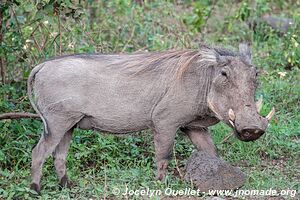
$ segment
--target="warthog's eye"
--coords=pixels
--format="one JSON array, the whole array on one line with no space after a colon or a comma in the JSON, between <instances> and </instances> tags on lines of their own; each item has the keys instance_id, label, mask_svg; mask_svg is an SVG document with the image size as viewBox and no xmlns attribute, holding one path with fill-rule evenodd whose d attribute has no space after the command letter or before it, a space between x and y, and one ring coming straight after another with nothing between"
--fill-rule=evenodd
<instances>
[{"instance_id":1,"label":"warthog's eye","mask_svg":"<svg viewBox=\"0 0 300 200\"><path fill-rule=\"evenodd\" d=\"M228 76L226 71L225 70L221 70L221 75L227 77Z\"/></svg>"}]
</instances>

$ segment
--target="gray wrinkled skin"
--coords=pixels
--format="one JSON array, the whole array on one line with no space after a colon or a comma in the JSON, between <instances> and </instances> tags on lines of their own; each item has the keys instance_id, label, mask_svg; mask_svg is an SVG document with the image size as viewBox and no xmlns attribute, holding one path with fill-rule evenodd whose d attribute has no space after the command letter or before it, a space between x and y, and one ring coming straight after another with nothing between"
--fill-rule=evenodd
<instances>
[{"instance_id":1,"label":"gray wrinkled skin","mask_svg":"<svg viewBox=\"0 0 300 200\"><path fill-rule=\"evenodd\" d=\"M41 117L44 124L44 133L32 153L32 188L39 192L42 165L47 157L53 152L55 160L55 166L61 185L68 185L65 162L72 135L73 128L91 129L113 133L125 133L147 129L153 130L156 155L157 173L157 178L162 180L165 175L168 162L171 156L176 131L179 127L191 140L198 150L203 150L212 155L216 154L214 145L206 128L222 120L229 125L228 120L228 110L232 109L236 114L235 131L238 138L245 141L255 140L261 136L267 127L267 121L257 113L254 100L256 76L255 67L251 65L251 58L250 51L246 45L240 45L240 53L204 46L197 50L173 51L158 53L154 53L107 55L74 55L57 58L43 63L34 68L28 80L28 94L34 108Z\"/></svg>"}]
</instances>

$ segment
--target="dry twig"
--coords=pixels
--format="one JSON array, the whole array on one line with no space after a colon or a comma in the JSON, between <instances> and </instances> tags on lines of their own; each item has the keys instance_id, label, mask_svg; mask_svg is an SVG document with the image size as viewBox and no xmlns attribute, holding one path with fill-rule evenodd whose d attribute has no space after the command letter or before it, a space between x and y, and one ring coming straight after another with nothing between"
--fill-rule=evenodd
<instances>
[{"instance_id":1,"label":"dry twig","mask_svg":"<svg viewBox=\"0 0 300 200\"><path fill-rule=\"evenodd\" d=\"M0 120L7 119L13 119L28 118L38 119L41 117L37 114L29 113L2 113L4 114L0 114Z\"/></svg>"},{"instance_id":2,"label":"dry twig","mask_svg":"<svg viewBox=\"0 0 300 200\"><path fill-rule=\"evenodd\" d=\"M62 39L61 26L60 11L58 10L56 14L57 14L58 23L59 35L59 39L60 37L59 42L59 52L61 56L62 54Z\"/></svg>"},{"instance_id":3,"label":"dry twig","mask_svg":"<svg viewBox=\"0 0 300 200\"><path fill-rule=\"evenodd\" d=\"M226 136L221 142L221 144L225 143L230 137L234 135L234 132L232 132Z\"/></svg>"},{"instance_id":4,"label":"dry twig","mask_svg":"<svg viewBox=\"0 0 300 200\"><path fill-rule=\"evenodd\" d=\"M6 77L6 70L4 58L0 57L0 71L2 82L4 85L6 81L6 79L5 81ZM3 14L1 11L0 16L0 44L2 44L3 37L2 28L3 18Z\"/></svg>"},{"instance_id":5,"label":"dry twig","mask_svg":"<svg viewBox=\"0 0 300 200\"><path fill-rule=\"evenodd\" d=\"M178 165L178 162L176 156L175 145L174 143L173 150L173 155L175 162L176 168L178 172L181 179L183 179L183 175Z\"/></svg>"}]
</instances>

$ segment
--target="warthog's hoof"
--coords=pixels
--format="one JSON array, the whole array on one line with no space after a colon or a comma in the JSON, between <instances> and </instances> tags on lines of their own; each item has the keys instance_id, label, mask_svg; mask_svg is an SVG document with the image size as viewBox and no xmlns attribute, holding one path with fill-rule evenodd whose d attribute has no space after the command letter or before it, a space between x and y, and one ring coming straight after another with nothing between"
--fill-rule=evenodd
<instances>
[{"instance_id":1,"label":"warthog's hoof","mask_svg":"<svg viewBox=\"0 0 300 200\"><path fill-rule=\"evenodd\" d=\"M59 185L61 189L64 188L71 188L73 184L69 181L67 176L65 174L61 179L59 183Z\"/></svg>"},{"instance_id":2,"label":"warthog's hoof","mask_svg":"<svg viewBox=\"0 0 300 200\"><path fill-rule=\"evenodd\" d=\"M167 173L168 162L170 161L167 160L161 160L157 165L157 172L156 179L160 181L163 181L164 180Z\"/></svg>"},{"instance_id":3,"label":"warthog's hoof","mask_svg":"<svg viewBox=\"0 0 300 200\"><path fill-rule=\"evenodd\" d=\"M245 181L245 176L239 169L228 164L224 161L217 157L213 156L201 151L196 151L198 152L194 152L187 162L186 169L185 180L190 182L191 181L197 186L200 191L205 192L209 190L225 190L223 189L233 190L239 188L244 185Z\"/></svg>"},{"instance_id":4,"label":"warthog's hoof","mask_svg":"<svg viewBox=\"0 0 300 200\"><path fill-rule=\"evenodd\" d=\"M30 188L30 189L35 191L40 195L41 194L40 191L41 190L40 185L39 185L35 183L31 183Z\"/></svg>"},{"instance_id":5,"label":"warthog's hoof","mask_svg":"<svg viewBox=\"0 0 300 200\"><path fill-rule=\"evenodd\" d=\"M161 181L163 181L165 178L166 172L158 172L156 176L156 180Z\"/></svg>"}]
</instances>

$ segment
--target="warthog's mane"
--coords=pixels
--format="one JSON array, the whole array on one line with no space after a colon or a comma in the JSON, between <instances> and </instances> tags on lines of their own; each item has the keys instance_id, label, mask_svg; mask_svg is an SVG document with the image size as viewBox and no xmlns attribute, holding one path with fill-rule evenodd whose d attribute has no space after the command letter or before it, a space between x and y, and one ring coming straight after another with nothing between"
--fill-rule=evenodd
<instances>
[{"instance_id":1,"label":"warthog's mane","mask_svg":"<svg viewBox=\"0 0 300 200\"><path fill-rule=\"evenodd\" d=\"M153 72L163 73L167 73L171 74L177 78L181 78L184 73L189 67L193 62L200 62L200 61L208 63L212 63L216 62L216 58L213 52L204 53L203 51L195 50L170 50L172 51L150 53L136 54L136 56L130 58L125 60L121 65L127 69L131 72L136 76Z\"/></svg>"},{"instance_id":2,"label":"warthog's mane","mask_svg":"<svg viewBox=\"0 0 300 200\"><path fill-rule=\"evenodd\" d=\"M173 74L174 78L181 79L183 75L188 69L192 63L198 63L198 66L207 67L216 64L220 56L228 56L233 57L240 56L239 54L231 50L223 48L217 47L210 47L206 45L201 45L199 49L177 50L172 50L161 52L141 52L130 54L81 54L65 55L57 57L47 60L48 61L67 58L71 57L94 60L109 60L110 64L106 67L113 68L117 70L123 70L135 76L136 76L153 72L162 73L166 73Z\"/></svg>"},{"instance_id":3,"label":"warthog's mane","mask_svg":"<svg viewBox=\"0 0 300 200\"><path fill-rule=\"evenodd\" d=\"M199 49L189 50L172 50L163 52L145 53L141 53L133 54L128 58L119 61L118 64L128 70L135 75L146 74L150 72L158 72L162 73L164 72L168 73L173 74L174 78L181 79L185 72L191 67L193 63L198 63L198 65L204 68L215 64L218 62L219 56L229 56L234 57L239 56L239 54L227 49L220 48L216 47L214 48L203 45Z\"/></svg>"}]
</instances>

